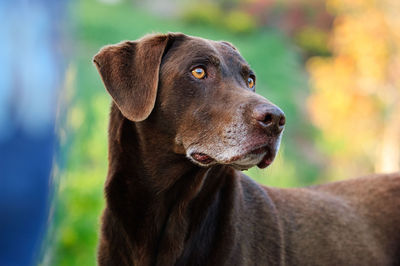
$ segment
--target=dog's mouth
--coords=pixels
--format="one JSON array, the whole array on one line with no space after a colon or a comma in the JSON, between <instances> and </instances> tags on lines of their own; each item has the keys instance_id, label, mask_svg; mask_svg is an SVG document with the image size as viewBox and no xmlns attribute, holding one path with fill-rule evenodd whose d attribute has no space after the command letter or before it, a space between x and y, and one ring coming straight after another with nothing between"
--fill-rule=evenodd
<instances>
[{"instance_id":1,"label":"dog's mouth","mask_svg":"<svg viewBox=\"0 0 400 266\"><path fill-rule=\"evenodd\" d=\"M263 169L269 166L274 161L276 153L274 152L273 154L271 151L267 150L266 154L263 156L261 160L257 165L260 169Z\"/></svg>"},{"instance_id":2,"label":"dog's mouth","mask_svg":"<svg viewBox=\"0 0 400 266\"><path fill-rule=\"evenodd\" d=\"M256 165L258 168L263 169L269 166L274 160L277 150L275 149L277 148L270 145L264 145L264 146L254 149L235 160L233 160L231 164L236 168L242 170L246 170Z\"/></svg>"},{"instance_id":3,"label":"dog's mouth","mask_svg":"<svg viewBox=\"0 0 400 266\"><path fill-rule=\"evenodd\" d=\"M216 161L208 155L203 153L197 153L195 152L190 155L195 161L196 161L201 164L206 165L210 164Z\"/></svg>"},{"instance_id":4,"label":"dog's mouth","mask_svg":"<svg viewBox=\"0 0 400 266\"><path fill-rule=\"evenodd\" d=\"M223 164L230 165L237 169L242 170L246 170L254 166L256 166L262 169L266 168L273 162L277 152L279 145L280 140L279 139L271 143L260 145L255 145L248 149L246 149L242 152L227 159L218 159L208 154L194 151L190 154L190 158L194 161L202 166L209 166L215 164Z\"/></svg>"}]
</instances>

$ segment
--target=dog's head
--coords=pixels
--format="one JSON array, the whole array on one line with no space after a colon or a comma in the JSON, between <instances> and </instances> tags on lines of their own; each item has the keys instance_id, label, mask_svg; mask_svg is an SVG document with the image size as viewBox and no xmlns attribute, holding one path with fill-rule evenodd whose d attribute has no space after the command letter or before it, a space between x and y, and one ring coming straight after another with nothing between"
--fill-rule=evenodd
<instances>
[{"instance_id":1,"label":"dog's head","mask_svg":"<svg viewBox=\"0 0 400 266\"><path fill-rule=\"evenodd\" d=\"M263 168L271 164L277 152L285 122L284 114L279 108L263 97L255 93L256 77L254 73L235 47L229 43L221 41L214 41L178 34L168 34L164 35L150 35L133 42L128 41L105 47L93 58L107 90L122 113L127 119L139 123L151 123L155 130L162 131L172 145L170 149L177 153L184 153L193 163L205 167L216 164L228 164L240 169L246 169L256 165Z\"/></svg>"}]
</instances>

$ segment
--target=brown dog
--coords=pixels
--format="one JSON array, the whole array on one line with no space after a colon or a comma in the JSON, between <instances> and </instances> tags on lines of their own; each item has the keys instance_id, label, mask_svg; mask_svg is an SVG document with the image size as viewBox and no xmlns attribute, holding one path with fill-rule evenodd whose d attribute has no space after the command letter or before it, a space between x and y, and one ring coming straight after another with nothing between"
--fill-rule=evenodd
<instances>
[{"instance_id":1,"label":"brown dog","mask_svg":"<svg viewBox=\"0 0 400 266\"><path fill-rule=\"evenodd\" d=\"M104 212L98 258L99 265L357 265L400 265L400 174L382 175L300 189L263 188L239 171L256 165L262 168L267 167L275 157L286 118L280 109L254 92L255 76L246 62L231 44L187 36L183 34L149 35L139 40L105 47L93 58L107 90L113 98L109 130L109 169L105 189L107 206Z\"/></svg>"}]
</instances>

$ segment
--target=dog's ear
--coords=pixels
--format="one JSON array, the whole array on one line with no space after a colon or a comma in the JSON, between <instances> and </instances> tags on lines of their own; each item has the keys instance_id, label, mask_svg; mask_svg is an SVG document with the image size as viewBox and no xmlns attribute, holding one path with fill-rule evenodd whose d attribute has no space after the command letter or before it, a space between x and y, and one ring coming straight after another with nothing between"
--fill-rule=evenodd
<instances>
[{"instance_id":1,"label":"dog's ear","mask_svg":"<svg viewBox=\"0 0 400 266\"><path fill-rule=\"evenodd\" d=\"M150 114L154 107L156 99L159 76L159 71L162 57L166 48L172 39L172 35L153 35L147 36L137 41L127 41L114 45L107 46L103 48L95 55L93 60L102 78L105 87L124 116L132 121L141 121L146 119Z\"/></svg>"}]
</instances>

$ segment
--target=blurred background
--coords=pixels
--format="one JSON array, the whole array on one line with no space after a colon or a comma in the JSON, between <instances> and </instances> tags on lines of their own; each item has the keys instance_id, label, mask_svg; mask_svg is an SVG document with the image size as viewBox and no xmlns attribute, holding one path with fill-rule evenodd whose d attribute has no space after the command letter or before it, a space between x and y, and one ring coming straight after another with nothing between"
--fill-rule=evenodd
<instances>
[{"instance_id":1,"label":"blurred background","mask_svg":"<svg viewBox=\"0 0 400 266\"><path fill-rule=\"evenodd\" d=\"M43 155L49 163L44 172L44 195L40 203L28 202L41 207L41 236L46 232L39 256L34 256L39 265L95 265L97 238L101 212L104 205L103 188L107 170L107 129L110 100L91 59L102 46L126 40L135 40L147 33L181 32L215 40L226 40L233 43L256 72L258 92L282 108L287 115L287 124L279 154L275 162L267 170L251 169L246 173L264 185L283 187L303 186L360 176L375 172L394 172L400 169L400 2L396 0L221 0L214 1L162 0L143 1L134 0L79 0L49 5L50 1L32 1L30 8L20 5L21 12L3 28L2 38L15 35L13 28L17 24L28 33L20 35L44 53L29 60L39 73L38 100L29 91L33 84L13 82L21 76L26 77L23 66L15 67L17 75L4 66L0 67L0 103L4 103L0 113L0 156L9 157L14 146L12 139L20 139L19 131L8 130L17 112L28 114L46 104L41 96L50 97L48 108L43 113L48 114L51 127L49 136L45 135L50 152ZM40 104L27 110L26 104L13 101L16 87L22 95ZM36 41L29 32L43 28L48 31L36 33L51 37ZM4 212L4 202L9 202L10 198L0 197L0 211ZM35 12L35 2L42 3L44 12ZM19 52L31 45L23 45L18 52L20 64L26 60ZM1 4L0 14L12 14L7 11L7 4ZM3 49L1 56L11 62L10 53ZM31 14L39 14L38 19L29 20ZM24 14L28 15L28 21L21 18ZM43 89L42 83L47 84L49 89ZM27 128L26 132L31 133L35 129ZM27 158L36 157L32 152ZM38 251L37 243L32 250ZM37 26L30 21L39 21ZM0 171L0 178L6 178ZM30 121L29 117L20 120Z\"/></svg>"}]
</instances>

